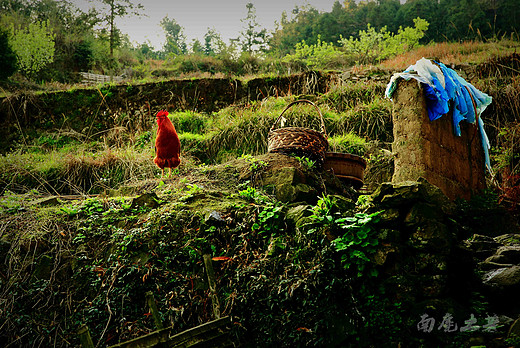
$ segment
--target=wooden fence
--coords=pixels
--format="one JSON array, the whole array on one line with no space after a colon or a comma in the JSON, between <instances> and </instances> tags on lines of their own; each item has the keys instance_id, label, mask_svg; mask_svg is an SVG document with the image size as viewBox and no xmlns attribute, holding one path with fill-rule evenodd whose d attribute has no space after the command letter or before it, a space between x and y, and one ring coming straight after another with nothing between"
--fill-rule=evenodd
<instances>
[{"instance_id":1,"label":"wooden fence","mask_svg":"<svg viewBox=\"0 0 520 348\"><path fill-rule=\"evenodd\" d=\"M96 85L108 82L119 82L123 81L123 77L122 76L118 76L102 75L84 72L80 72L80 74L83 78L81 82L85 84L94 85Z\"/></svg>"}]
</instances>

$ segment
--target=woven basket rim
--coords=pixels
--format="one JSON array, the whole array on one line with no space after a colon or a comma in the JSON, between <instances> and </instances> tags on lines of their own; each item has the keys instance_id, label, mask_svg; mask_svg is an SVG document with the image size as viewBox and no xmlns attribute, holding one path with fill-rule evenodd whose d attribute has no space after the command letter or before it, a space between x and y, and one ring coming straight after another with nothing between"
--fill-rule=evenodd
<instances>
[{"instance_id":1,"label":"woven basket rim","mask_svg":"<svg viewBox=\"0 0 520 348\"><path fill-rule=\"evenodd\" d=\"M322 133L322 132L309 128L301 127L285 127L283 128L279 128L272 130L269 131L269 135L281 133L296 133L300 132L305 133L313 133L322 137L327 140L327 135Z\"/></svg>"},{"instance_id":2,"label":"woven basket rim","mask_svg":"<svg viewBox=\"0 0 520 348\"><path fill-rule=\"evenodd\" d=\"M327 139L327 136L324 119L322 114L320 110L312 101L305 99L300 99L292 102L287 105L275 121L269 131L269 133L276 130L283 129L291 128L294 129L298 128L312 130L314 131L323 134ZM317 111L320 118L321 124L321 131L317 131L309 128L303 127L291 127L275 128L278 123L283 115L289 108L298 103L307 103L313 106Z\"/></svg>"}]
</instances>

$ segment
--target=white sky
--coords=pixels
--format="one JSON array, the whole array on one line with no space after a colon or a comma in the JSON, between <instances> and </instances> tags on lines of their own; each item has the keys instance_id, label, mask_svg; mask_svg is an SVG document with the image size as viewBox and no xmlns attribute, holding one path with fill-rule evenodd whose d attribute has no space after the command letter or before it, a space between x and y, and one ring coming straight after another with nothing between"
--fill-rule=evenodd
<instances>
[{"instance_id":1,"label":"white sky","mask_svg":"<svg viewBox=\"0 0 520 348\"><path fill-rule=\"evenodd\" d=\"M156 49L161 49L165 41L164 32L159 23L166 16L177 21L183 28L189 45L195 37L202 42L208 28L214 28L222 37L227 44L229 39L238 37L243 29L242 19L246 17L247 13L246 4L250 2L254 4L256 11L257 21L261 27L272 31L275 27L275 21L280 21L282 12L286 11L290 19L292 15L291 11L297 6L310 5L320 11L331 12L334 0L131 0L135 3L140 3L145 7L143 12L147 16L128 16L117 20L116 25L122 32L129 35L131 41L135 43L143 43L149 40ZM92 6L101 7L99 1L77 0L69 0L84 11Z\"/></svg>"}]
</instances>

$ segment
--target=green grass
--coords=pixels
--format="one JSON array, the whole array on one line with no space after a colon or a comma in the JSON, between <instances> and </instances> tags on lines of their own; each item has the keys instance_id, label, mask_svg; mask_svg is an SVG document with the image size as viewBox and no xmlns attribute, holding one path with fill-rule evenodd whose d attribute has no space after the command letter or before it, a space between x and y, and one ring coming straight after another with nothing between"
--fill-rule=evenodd
<instances>
[{"instance_id":1,"label":"green grass","mask_svg":"<svg viewBox=\"0 0 520 348\"><path fill-rule=\"evenodd\" d=\"M392 102L381 97L377 97L366 103L361 103L352 108L348 109L343 112L337 113L333 112L327 113L327 117L326 122L329 135L333 136L337 134L353 133L367 138L371 140L378 140L384 142L389 142L393 139L391 114L392 108Z\"/></svg>"},{"instance_id":2,"label":"green grass","mask_svg":"<svg viewBox=\"0 0 520 348\"><path fill-rule=\"evenodd\" d=\"M329 150L333 152L350 153L355 155L362 156L366 155L368 149L368 145L365 139L355 134L351 133L347 133L345 134L338 135L328 138L330 149Z\"/></svg>"},{"instance_id":3,"label":"green grass","mask_svg":"<svg viewBox=\"0 0 520 348\"><path fill-rule=\"evenodd\" d=\"M211 124L211 120L209 116L191 111L184 111L182 112L175 112L170 114L170 118L175 126L178 133L188 133L201 134L205 133Z\"/></svg>"},{"instance_id":4,"label":"green grass","mask_svg":"<svg viewBox=\"0 0 520 348\"><path fill-rule=\"evenodd\" d=\"M47 131L26 139L27 144L15 151L0 157L0 192L11 191L21 193L32 189L51 194L83 194L100 193L127 183L157 177L158 170L153 163L156 127L133 134L114 124L114 132L105 132L87 139L79 134ZM290 102L299 97L291 96L283 98L270 98L244 106L231 106L212 114L205 114L188 111L184 112L173 112L170 116L177 128L181 142L182 167L204 163L210 164L221 163L246 155L259 155L267 152L269 129L293 126L321 130L321 120L317 111L313 106L304 103L291 106L284 114L280 122L275 124L276 120ZM377 97L371 98L366 104L360 96L355 107L346 109L345 103L340 107L332 103L333 99L328 95L313 98L323 115L333 151L364 155L366 151L365 139L388 138L389 103ZM365 86L357 91L357 95L376 95L375 91ZM345 95L352 94L353 86L345 86ZM334 93L342 95L341 89L335 88Z\"/></svg>"}]
</instances>

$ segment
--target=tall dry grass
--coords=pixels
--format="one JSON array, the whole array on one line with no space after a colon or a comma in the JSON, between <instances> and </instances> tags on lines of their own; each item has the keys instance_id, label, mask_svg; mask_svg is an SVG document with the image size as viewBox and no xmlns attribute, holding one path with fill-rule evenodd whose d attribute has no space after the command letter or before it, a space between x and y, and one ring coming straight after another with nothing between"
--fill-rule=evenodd
<instances>
[{"instance_id":1,"label":"tall dry grass","mask_svg":"<svg viewBox=\"0 0 520 348\"><path fill-rule=\"evenodd\" d=\"M139 150L128 148L111 148L94 152L79 152L52 151L45 153L25 153L15 152L0 157L0 196L8 191L23 193L32 190L36 190L41 193L54 195L65 194L83 195L101 193L123 184L154 177L159 173L153 162L153 153L149 150Z\"/></svg>"},{"instance_id":2,"label":"tall dry grass","mask_svg":"<svg viewBox=\"0 0 520 348\"><path fill-rule=\"evenodd\" d=\"M499 41L491 42L469 41L457 43L433 43L418 48L414 50L384 61L379 64L381 68L393 70L403 70L423 57L440 61L447 65L452 64L456 65L475 64L479 64L494 58L511 54L520 48L520 42L506 39L503 39Z\"/></svg>"}]
</instances>

